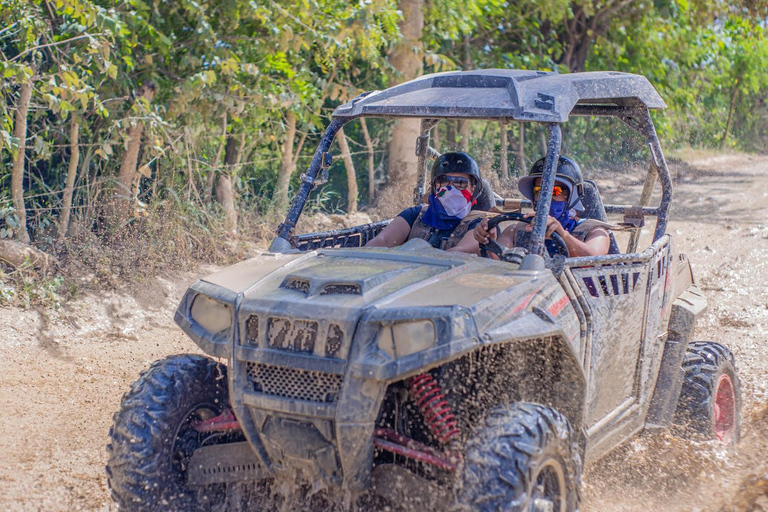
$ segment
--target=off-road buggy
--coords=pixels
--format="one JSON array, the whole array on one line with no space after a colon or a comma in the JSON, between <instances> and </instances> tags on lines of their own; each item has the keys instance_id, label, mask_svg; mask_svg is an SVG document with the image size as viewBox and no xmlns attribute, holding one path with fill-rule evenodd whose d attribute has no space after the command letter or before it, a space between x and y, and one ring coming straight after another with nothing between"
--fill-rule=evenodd
<instances>
[{"instance_id":1,"label":"off-road buggy","mask_svg":"<svg viewBox=\"0 0 768 512\"><path fill-rule=\"evenodd\" d=\"M110 433L107 472L113 498L125 509L198 509L210 506L235 507L230 489L239 482L253 482L254 500L269 482L341 496L341 506L354 505L356 496L384 496L390 505L495 510L573 511L579 507L582 468L642 431L680 425L681 431L735 444L740 432L740 387L731 352L721 344L691 341L695 323L707 306L684 255L674 252L666 231L672 194L670 175L648 110L666 106L644 76L602 71L566 75L524 70L480 70L429 75L380 92L365 94L336 109L270 251L195 282L185 294L174 319L204 352L227 363L196 355L173 356L152 364L124 397ZM630 231L623 254L613 239L611 254L592 257L549 256L545 249L545 214L536 214L529 246L522 251L492 246L502 261L439 250L418 239L392 249L362 248L388 221L328 232L297 235L292 233L312 189L327 170L333 137L344 124L362 116L382 118L421 118L421 134L416 144L421 176L427 177L430 160L441 154L429 145L429 131L443 119L479 119L494 122L530 121L544 124L549 137L538 212L548 212L561 142L561 125L571 116L613 116L641 135L650 151L649 167L641 197L635 205L604 205L594 184L586 181L582 199L588 217L623 216L616 226ZM486 209L531 205L497 197L485 186ZM637 250L645 218L656 219L650 246ZM661 190L657 206L650 205L657 181ZM421 199L427 179L420 178L416 197Z\"/></svg>"}]
</instances>

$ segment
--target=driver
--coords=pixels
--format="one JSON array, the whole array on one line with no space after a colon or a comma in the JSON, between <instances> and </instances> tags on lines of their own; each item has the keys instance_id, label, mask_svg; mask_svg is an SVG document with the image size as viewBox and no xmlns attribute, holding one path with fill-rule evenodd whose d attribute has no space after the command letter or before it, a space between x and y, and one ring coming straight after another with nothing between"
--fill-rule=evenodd
<instances>
[{"instance_id":1,"label":"driver","mask_svg":"<svg viewBox=\"0 0 768 512\"><path fill-rule=\"evenodd\" d=\"M578 215L584 210L581 200L583 185L582 173L577 163L569 157L560 156L558 163L546 231L546 246L551 255L557 254L557 250L551 237L554 232L561 236L567 247L571 257L602 255L608 254L610 243L609 235L604 223L590 219L580 219ZM488 242L489 238L496 239L496 231L488 232L488 218L479 222L471 233L467 233L453 250L479 254L479 244ZM535 211L540 191L545 158L541 159L534 163L528 175L520 179L518 187L523 196L532 201ZM530 223L516 222L505 229L498 237L498 244L508 247L522 246L526 245L533 227ZM528 214L529 219L535 214Z\"/></svg>"},{"instance_id":2,"label":"driver","mask_svg":"<svg viewBox=\"0 0 768 512\"><path fill-rule=\"evenodd\" d=\"M365 247L391 247L400 245L413 238L420 238L427 241L435 248L448 249L458 242L471 225L467 217L481 191L482 183L478 165L466 152L449 152L441 155L434 163L431 175L431 191L427 204L412 207L403 211L375 237L367 243Z\"/></svg>"}]
</instances>

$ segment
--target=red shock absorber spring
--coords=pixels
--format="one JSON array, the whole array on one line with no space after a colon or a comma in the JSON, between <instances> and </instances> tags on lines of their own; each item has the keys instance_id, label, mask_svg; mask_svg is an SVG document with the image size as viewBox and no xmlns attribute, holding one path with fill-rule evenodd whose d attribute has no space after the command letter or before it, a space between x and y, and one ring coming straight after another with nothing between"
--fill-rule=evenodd
<instances>
[{"instance_id":1,"label":"red shock absorber spring","mask_svg":"<svg viewBox=\"0 0 768 512\"><path fill-rule=\"evenodd\" d=\"M434 437L442 444L447 444L459 436L460 432L458 422L442 392L440 385L429 373L423 373L412 378L410 384L410 392L424 418L428 428Z\"/></svg>"}]
</instances>

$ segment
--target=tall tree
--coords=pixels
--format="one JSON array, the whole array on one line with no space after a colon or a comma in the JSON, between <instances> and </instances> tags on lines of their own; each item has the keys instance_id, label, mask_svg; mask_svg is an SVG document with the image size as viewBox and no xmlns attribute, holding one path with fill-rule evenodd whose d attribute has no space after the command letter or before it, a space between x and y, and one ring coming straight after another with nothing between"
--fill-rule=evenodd
<instances>
[{"instance_id":1,"label":"tall tree","mask_svg":"<svg viewBox=\"0 0 768 512\"><path fill-rule=\"evenodd\" d=\"M613 24L617 23L617 17L622 14L624 23L628 23L636 11L645 9L643 3L638 0L610 0L603 2L595 2L591 0L573 2L564 17L563 28L562 32L559 36L563 50L558 62L563 64L572 72L581 72L586 70L586 65L593 44L597 38L603 36Z\"/></svg>"},{"instance_id":2,"label":"tall tree","mask_svg":"<svg viewBox=\"0 0 768 512\"><path fill-rule=\"evenodd\" d=\"M337 134L338 141L347 176L347 211L350 213L357 213L357 198L358 194L357 179L356 173L349 146L343 128L341 128Z\"/></svg>"},{"instance_id":3,"label":"tall tree","mask_svg":"<svg viewBox=\"0 0 768 512\"><path fill-rule=\"evenodd\" d=\"M370 136L365 118L360 118L361 127L366 145L368 160L367 158L368 168L368 197L369 203L373 203L375 196L375 173L374 152L374 148L372 140Z\"/></svg>"},{"instance_id":4,"label":"tall tree","mask_svg":"<svg viewBox=\"0 0 768 512\"><path fill-rule=\"evenodd\" d=\"M26 81L22 83L19 90L19 98L16 105L16 110L13 136L19 141L13 161L13 165L11 186L14 208L19 221L19 225L16 231L16 238L23 243L29 243L30 239L26 224L26 208L24 202L24 190L23 186L27 132L27 117L33 89L33 80L31 77Z\"/></svg>"},{"instance_id":5,"label":"tall tree","mask_svg":"<svg viewBox=\"0 0 768 512\"><path fill-rule=\"evenodd\" d=\"M77 171L80 157L79 144L79 120L73 116L70 122L70 151L66 183L62 198L62 206L59 218L59 238L64 239L68 233L74 185L77 175Z\"/></svg>"},{"instance_id":6,"label":"tall tree","mask_svg":"<svg viewBox=\"0 0 768 512\"><path fill-rule=\"evenodd\" d=\"M117 226L124 226L131 214L131 209L134 202L134 182L137 177L138 161L145 124L143 117L156 93L156 87L151 81L141 86L139 90L130 116L127 121L126 148L123 155L118 177L119 186L115 191L115 202L118 206L116 220Z\"/></svg>"},{"instance_id":7,"label":"tall tree","mask_svg":"<svg viewBox=\"0 0 768 512\"><path fill-rule=\"evenodd\" d=\"M238 143L238 139L231 132L227 137L225 151L225 166L224 171L220 173L217 188L217 198L220 204L224 207L225 213L225 226L228 232L233 235L237 235L237 212L235 206L234 192L232 182L232 177L236 167L236 163L239 158L239 154L242 149L242 142Z\"/></svg>"},{"instance_id":8,"label":"tall tree","mask_svg":"<svg viewBox=\"0 0 768 512\"><path fill-rule=\"evenodd\" d=\"M296 126L297 120L294 112L288 111L285 118L285 137L282 144L282 155L275 194L275 203L279 212L287 206L289 185L296 168L296 159L294 155L294 143L296 132Z\"/></svg>"},{"instance_id":9,"label":"tall tree","mask_svg":"<svg viewBox=\"0 0 768 512\"><path fill-rule=\"evenodd\" d=\"M411 200L411 191L417 180L417 168L418 160L415 153L416 141L420 133L420 121L416 119L398 119L394 124L388 148L388 159L387 178L390 183L397 184L397 186L388 186L379 197L378 206L388 214L394 214ZM423 45L421 41L424 25L423 0L400 0L398 6L403 16L399 25L402 38L394 47L389 57L389 63L398 72L391 85L414 79L423 72Z\"/></svg>"}]
</instances>

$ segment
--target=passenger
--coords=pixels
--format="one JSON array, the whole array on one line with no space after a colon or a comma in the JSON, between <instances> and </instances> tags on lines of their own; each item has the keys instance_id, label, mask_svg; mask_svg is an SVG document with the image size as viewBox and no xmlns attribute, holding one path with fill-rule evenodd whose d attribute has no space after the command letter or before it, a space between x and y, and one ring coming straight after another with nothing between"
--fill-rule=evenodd
<instances>
[{"instance_id":1,"label":"passenger","mask_svg":"<svg viewBox=\"0 0 768 512\"><path fill-rule=\"evenodd\" d=\"M609 233L602 222L590 219L580 219L578 215L584 210L581 201L583 182L581 170L575 160L560 155L556 174L546 231L546 246L551 255L557 254L557 250L551 238L552 233L557 233L563 238L571 257L602 255L608 254L610 243ZM488 232L488 218L477 224L471 233L467 233L452 250L479 254L479 243L487 243L489 238L496 239L496 230ZM533 165L528 175L520 179L518 187L523 196L532 201L535 210L540 190L544 165L544 157ZM499 235L497 241L500 245L510 247L521 246L529 240L533 223L516 222L508 227ZM534 213L526 216L533 217Z\"/></svg>"},{"instance_id":2,"label":"passenger","mask_svg":"<svg viewBox=\"0 0 768 512\"><path fill-rule=\"evenodd\" d=\"M436 248L447 249L457 243L470 227L465 222L460 231L456 229L469 213L475 203L482 186L481 178L477 164L468 154L461 152L450 152L442 155L435 161L431 174L431 186L428 204L414 206L403 211L374 238L367 243L365 247L391 247L401 245L406 241L415 238L424 239Z\"/></svg>"}]
</instances>

